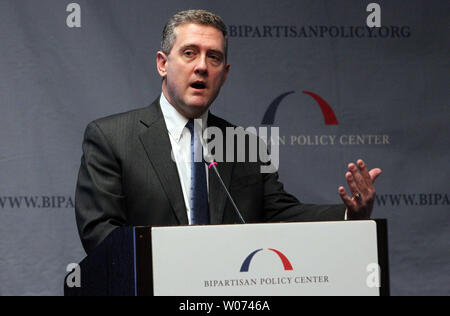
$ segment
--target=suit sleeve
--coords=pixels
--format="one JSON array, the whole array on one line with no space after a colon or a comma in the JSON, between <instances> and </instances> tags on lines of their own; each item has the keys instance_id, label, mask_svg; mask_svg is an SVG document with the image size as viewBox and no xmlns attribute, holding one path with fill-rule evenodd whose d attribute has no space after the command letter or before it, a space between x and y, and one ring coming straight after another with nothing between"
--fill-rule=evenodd
<instances>
[{"instance_id":1,"label":"suit sleeve","mask_svg":"<svg viewBox=\"0 0 450 316\"><path fill-rule=\"evenodd\" d=\"M291 222L314 221L340 221L345 219L345 212L346 208L343 204L337 205L323 205L303 204L300 202L293 196L284 191L283 184L278 179L278 172L263 174L264 188L264 209L265 221L270 222Z\"/></svg>"},{"instance_id":2,"label":"suit sleeve","mask_svg":"<svg viewBox=\"0 0 450 316\"><path fill-rule=\"evenodd\" d=\"M75 210L78 229L79 233L84 249L88 254L93 250L117 227L124 226L126 222L125 199L122 189L121 168L120 163L99 126L94 122L89 124L86 130L83 143L83 152L76 190L75 201Z\"/></svg>"}]
</instances>

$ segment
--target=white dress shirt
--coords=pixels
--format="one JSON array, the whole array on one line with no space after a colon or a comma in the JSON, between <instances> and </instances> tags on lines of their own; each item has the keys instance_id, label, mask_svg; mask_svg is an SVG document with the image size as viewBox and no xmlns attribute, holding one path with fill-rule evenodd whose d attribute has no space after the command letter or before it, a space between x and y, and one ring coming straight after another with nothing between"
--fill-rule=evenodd
<instances>
[{"instance_id":1,"label":"white dress shirt","mask_svg":"<svg viewBox=\"0 0 450 316\"><path fill-rule=\"evenodd\" d=\"M177 168L185 202L189 223L191 223L190 214L191 204L190 206L191 192L191 136L190 131L186 128L186 124L190 120L179 113L167 100L163 93L161 93L160 102L162 113L167 127L172 149L173 157L176 163ZM198 132L202 131L207 127L208 111L200 117L202 124L202 129L198 128ZM207 186L209 190L208 177L208 168L205 163Z\"/></svg>"}]
</instances>

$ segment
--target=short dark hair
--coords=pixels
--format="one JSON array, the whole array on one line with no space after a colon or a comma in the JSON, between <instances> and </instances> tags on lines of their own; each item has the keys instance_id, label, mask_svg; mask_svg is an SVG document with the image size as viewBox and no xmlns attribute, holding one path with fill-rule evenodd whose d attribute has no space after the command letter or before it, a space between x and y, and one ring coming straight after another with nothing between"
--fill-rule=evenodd
<instances>
[{"instance_id":1,"label":"short dark hair","mask_svg":"<svg viewBox=\"0 0 450 316\"><path fill-rule=\"evenodd\" d=\"M203 10L188 10L179 12L172 17L167 23L164 28L163 33L161 47L162 51L167 55L169 55L173 47L176 40L176 36L175 29L179 26L185 24L191 23L203 25L212 26L221 31L224 37L225 41L225 58L227 57L228 45L228 35L227 28L221 17L213 13Z\"/></svg>"}]
</instances>

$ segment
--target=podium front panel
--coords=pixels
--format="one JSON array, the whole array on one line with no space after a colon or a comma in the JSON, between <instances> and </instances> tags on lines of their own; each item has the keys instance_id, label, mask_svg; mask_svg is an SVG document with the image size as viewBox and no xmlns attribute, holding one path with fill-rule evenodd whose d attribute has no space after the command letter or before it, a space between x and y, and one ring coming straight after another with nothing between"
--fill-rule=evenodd
<instances>
[{"instance_id":1,"label":"podium front panel","mask_svg":"<svg viewBox=\"0 0 450 316\"><path fill-rule=\"evenodd\" d=\"M256 296L351 295L380 296L380 274L377 239L377 223L373 221L349 221L347 222L329 222L200 226L152 228L153 283L155 295L174 296Z\"/></svg>"}]
</instances>

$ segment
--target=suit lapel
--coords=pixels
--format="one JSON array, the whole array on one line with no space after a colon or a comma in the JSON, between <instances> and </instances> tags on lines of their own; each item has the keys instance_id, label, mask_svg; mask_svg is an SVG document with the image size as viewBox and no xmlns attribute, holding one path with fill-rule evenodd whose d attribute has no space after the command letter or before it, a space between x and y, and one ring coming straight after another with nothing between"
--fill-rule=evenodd
<instances>
[{"instance_id":1,"label":"suit lapel","mask_svg":"<svg viewBox=\"0 0 450 316\"><path fill-rule=\"evenodd\" d=\"M161 111L158 98L149 108L149 115L140 121L148 128L140 135L140 139L150 161L158 177L167 196L169 202L172 207L180 225L188 225L188 221L185 203L180 182L176 163L172 160L171 155L172 150L166 125Z\"/></svg>"},{"instance_id":2,"label":"suit lapel","mask_svg":"<svg viewBox=\"0 0 450 316\"><path fill-rule=\"evenodd\" d=\"M216 225L223 223L223 218L225 207L227 200L227 196L217 176L213 170L209 170L208 178L209 180L209 200L210 212L211 224ZM231 177L233 169L233 163L221 162L223 163L218 163L217 168L226 187L229 191L231 181ZM217 127L221 129L223 134L225 137L226 126L216 117L210 113L208 119L208 127ZM224 150L224 157L226 157L226 154ZM224 144L225 146L225 138L224 136Z\"/></svg>"}]
</instances>

